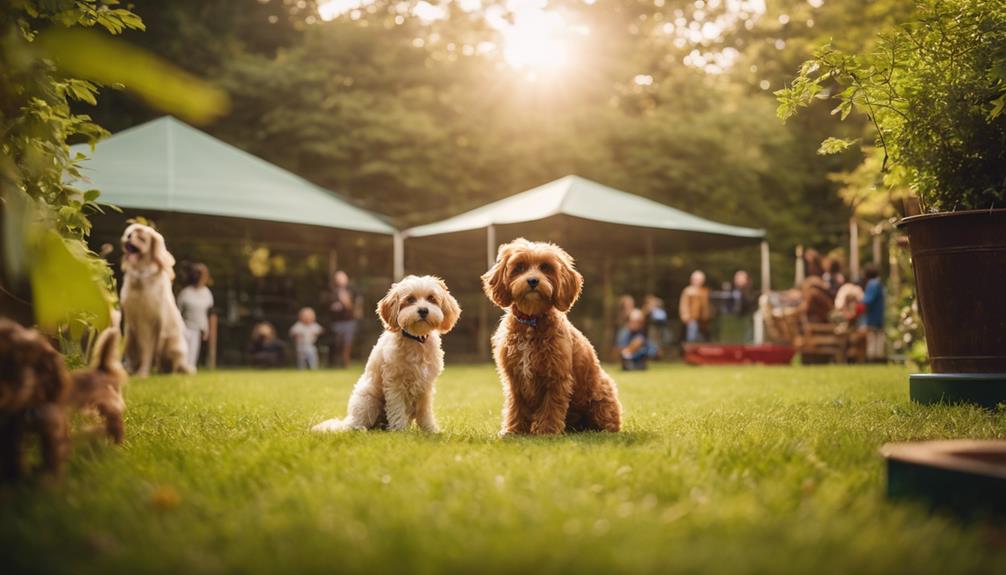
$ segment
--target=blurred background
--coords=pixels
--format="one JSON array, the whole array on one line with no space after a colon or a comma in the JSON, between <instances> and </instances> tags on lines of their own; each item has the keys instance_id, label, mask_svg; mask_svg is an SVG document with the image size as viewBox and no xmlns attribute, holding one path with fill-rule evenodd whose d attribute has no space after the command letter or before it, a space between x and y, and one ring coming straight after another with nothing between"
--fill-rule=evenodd
<instances>
[{"instance_id":1,"label":"blurred background","mask_svg":"<svg viewBox=\"0 0 1006 575\"><path fill-rule=\"evenodd\" d=\"M849 267L850 239L865 259L889 268L892 240L885 235L878 249L871 234L882 228L899 206L877 189L880 171L877 159L854 150L837 156L817 153L827 135L858 138L868 133L864 118L840 122L826 101L784 124L777 117L775 95L816 47L828 40L852 52L868 48L874 34L912 11L904 0L531 0L483 1L253 0L140 0L128 6L144 21L145 30L124 30L121 38L227 93L230 111L195 123L209 135L287 170L402 229L449 217L572 173L718 222L767 230L773 288L793 287L797 246L812 247ZM334 269L347 270L366 310L357 344L369 348L379 326L368 314L393 277L390 237L302 224L197 216L124 206L123 212L95 216L89 246L97 252L114 245L127 219L142 215L162 230L180 263L204 261L212 272L220 325L220 363L238 363L253 323L267 319L283 333L301 306L319 302ZM759 283L759 252L756 244L728 250L659 249L654 253L618 253L603 289L604 252L567 245L587 280L585 296L573 311L574 319L601 348L615 295L658 295L672 313L693 269L703 268L714 291L743 268ZM482 299L477 277L486 266L484 236L466 236L460 241L406 241L405 272L443 274L467 310L456 337L446 338L448 352L476 357ZM133 91L104 89L96 105L78 100L72 106L114 134L165 115Z\"/></svg>"}]
</instances>

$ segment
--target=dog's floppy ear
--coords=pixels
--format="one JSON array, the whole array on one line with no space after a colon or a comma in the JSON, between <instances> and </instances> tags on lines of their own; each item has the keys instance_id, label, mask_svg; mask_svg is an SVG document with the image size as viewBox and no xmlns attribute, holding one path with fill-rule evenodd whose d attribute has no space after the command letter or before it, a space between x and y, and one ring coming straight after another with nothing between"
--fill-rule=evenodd
<instances>
[{"instance_id":1,"label":"dog's floppy ear","mask_svg":"<svg viewBox=\"0 0 1006 575\"><path fill-rule=\"evenodd\" d=\"M453 329L461 314L461 309L457 301L450 293L444 281L438 278L437 281L439 287L442 292L441 297L441 309L443 313L443 319L438 329L441 333L447 333Z\"/></svg>"},{"instance_id":2,"label":"dog's floppy ear","mask_svg":"<svg viewBox=\"0 0 1006 575\"><path fill-rule=\"evenodd\" d=\"M561 248L555 247L558 254L558 267L557 272L558 280L558 284L554 294L554 305L559 311L566 312L571 308L581 294L583 283L583 276L575 269L572 257Z\"/></svg>"},{"instance_id":3,"label":"dog's floppy ear","mask_svg":"<svg viewBox=\"0 0 1006 575\"><path fill-rule=\"evenodd\" d=\"M158 232L150 228L148 231L151 237L151 244L150 251L152 260L163 270L167 271L170 278L175 279L174 271L175 259L166 248L164 237Z\"/></svg>"},{"instance_id":4,"label":"dog's floppy ear","mask_svg":"<svg viewBox=\"0 0 1006 575\"><path fill-rule=\"evenodd\" d=\"M388 292L377 304L376 312L381 320L385 330L396 332L401 329L398 323L397 318L399 311L399 297L398 290L399 284L392 285Z\"/></svg>"},{"instance_id":5,"label":"dog's floppy ear","mask_svg":"<svg viewBox=\"0 0 1006 575\"><path fill-rule=\"evenodd\" d=\"M486 273L481 276L484 292L493 303L501 308L506 308L512 304L512 299L506 279L506 273L508 262L514 251L514 245L518 240L500 246L495 263Z\"/></svg>"}]
</instances>

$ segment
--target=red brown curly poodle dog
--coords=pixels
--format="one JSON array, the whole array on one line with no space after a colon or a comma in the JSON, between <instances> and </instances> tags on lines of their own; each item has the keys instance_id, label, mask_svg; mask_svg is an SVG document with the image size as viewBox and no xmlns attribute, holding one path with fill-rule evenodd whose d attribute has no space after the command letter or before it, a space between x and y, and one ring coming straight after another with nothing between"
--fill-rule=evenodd
<instances>
[{"instance_id":1,"label":"red brown curly poodle dog","mask_svg":"<svg viewBox=\"0 0 1006 575\"><path fill-rule=\"evenodd\" d=\"M495 265L482 276L484 292L499 307L508 310L492 339L495 361L504 389L503 424L501 434L555 434L567 431L620 431L622 411L615 382L601 367L596 352L587 339L567 318L566 314L581 294L583 278L575 269L572 257L556 245L519 239L500 247Z\"/></svg>"}]
</instances>

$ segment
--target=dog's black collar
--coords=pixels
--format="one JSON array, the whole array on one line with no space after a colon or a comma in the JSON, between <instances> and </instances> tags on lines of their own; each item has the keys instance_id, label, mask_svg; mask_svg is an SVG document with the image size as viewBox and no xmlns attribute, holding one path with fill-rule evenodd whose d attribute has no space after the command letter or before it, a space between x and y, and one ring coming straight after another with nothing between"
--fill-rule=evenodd
<instances>
[{"instance_id":1,"label":"dog's black collar","mask_svg":"<svg viewBox=\"0 0 1006 575\"><path fill-rule=\"evenodd\" d=\"M402 329L401 332L403 336L416 341L420 343L425 343L428 337L427 335L421 336L417 336L408 332L404 329Z\"/></svg>"},{"instance_id":2,"label":"dog's black collar","mask_svg":"<svg viewBox=\"0 0 1006 575\"><path fill-rule=\"evenodd\" d=\"M518 311L512 308L510 311L511 314L518 322L532 327L536 327L540 316L530 316L522 314Z\"/></svg>"}]
</instances>

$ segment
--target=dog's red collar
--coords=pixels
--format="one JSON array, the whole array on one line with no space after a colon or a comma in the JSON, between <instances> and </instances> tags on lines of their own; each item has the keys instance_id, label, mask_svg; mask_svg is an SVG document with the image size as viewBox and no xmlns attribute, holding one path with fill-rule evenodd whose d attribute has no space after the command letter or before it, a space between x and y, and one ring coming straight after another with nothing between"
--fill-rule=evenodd
<instances>
[{"instance_id":1,"label":"dog's red collar","mask_svg":"<svg viewBox=\"0 0 1006 575\"><path fill-rule=\"evenodd\" d=\"M513 316L518 322L532 327L536 327L538 322L541 318L541 316L531 316L520 313L517 309L511 308L510 312Z\"/></svg>"}]
</instances>

